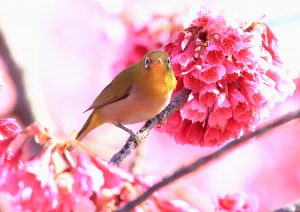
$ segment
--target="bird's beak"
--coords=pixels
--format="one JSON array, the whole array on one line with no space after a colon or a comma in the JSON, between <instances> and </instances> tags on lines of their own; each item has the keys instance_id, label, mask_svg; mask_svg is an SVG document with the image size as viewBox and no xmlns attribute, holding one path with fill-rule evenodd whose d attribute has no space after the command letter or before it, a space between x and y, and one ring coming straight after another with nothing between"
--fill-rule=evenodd
<instances>
[{"instance_id":1,"label":"bird's beak","mask_svg":"<svg viewBox=\"0 0 300 212\"><path fill-rule=\"evenodd\" d=\"M154 62L154 64L159 63L163 63L162 59L161 58L157 58Z\"/></svg>"}]
</instances>

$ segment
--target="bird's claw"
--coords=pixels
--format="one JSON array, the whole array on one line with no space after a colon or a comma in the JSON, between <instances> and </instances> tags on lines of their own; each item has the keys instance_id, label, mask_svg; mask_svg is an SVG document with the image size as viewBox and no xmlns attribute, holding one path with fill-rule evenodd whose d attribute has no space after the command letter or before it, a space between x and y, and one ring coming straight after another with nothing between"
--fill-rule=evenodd
<instances>
[{"instance_id":1,"label":"bird's claw","mask_svg":"<svg viewBox=\"0 0 300 212\"><path fill-rule=\"evenodd\" d=\"M66 147L66 151L67 150L70 152L74 150L76 148L74 146L70 145Z\"/></svg>"},{"instance_id":2,"label":"bird's claw","mask_svg":"<svg viewBox=\"0 0 300 212\"><path fill-rule=\"evenodd\" d=\"M159 116L158 127L162 127L167 121L167 117L165 115L161 115Z\"/></svg>"},{"instance_id":3,"label":"bird's claw","mask_svg":"<svg viewBox=\"0 0 300 212\"><path fill-rule=\"evenodd\" d=\"M72 142L70 141L67 141L65 145L65 149L69 151L70 152L74 150L75 148L79 143L79 142L77 139Z\"/></svg>"},{"instance_id":4,"label":"bird's claw","mask_svg":"<svg viewBox=\"0 0 300 212\"><path fill-rule=\"evenodd\" d=\"M131 130L120 124L118 124L114 125L120 128L129 133L131 138L132 138L134 145L133 149L134 148L137 148L141 142L142 140L139 136L139 135L135 133Z\"/></svg>"},{"instance_id":5,"label":"bird's claw","mask_svg":"<svg viewBox=\"0 0 300 212\"><path fill-rule=\"evenodd\" d=\"M137 134L132 134L131 137L132 135L134 146L134 150L136 148L141 144L142 140Z\"/></svg>"}]
</instances>

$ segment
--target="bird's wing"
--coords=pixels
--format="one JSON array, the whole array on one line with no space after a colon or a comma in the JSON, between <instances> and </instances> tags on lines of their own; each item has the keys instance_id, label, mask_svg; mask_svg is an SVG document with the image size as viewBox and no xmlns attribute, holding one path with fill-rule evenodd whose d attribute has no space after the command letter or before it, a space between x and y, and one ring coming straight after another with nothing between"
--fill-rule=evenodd
<instances>
[{"instance_id":1,"label":"bird's wing","mask_svg":"<svg viewBox=\"0 0 300 212\"><path fill-rule=\"evenodd\" d=\"M93 103L85 112L98 107L101 107L128 97L132 88L132 78L130 77L123 74L119 74L110 84L106 86L103 90L94 101Z\"/></svg>"}]
</instances>

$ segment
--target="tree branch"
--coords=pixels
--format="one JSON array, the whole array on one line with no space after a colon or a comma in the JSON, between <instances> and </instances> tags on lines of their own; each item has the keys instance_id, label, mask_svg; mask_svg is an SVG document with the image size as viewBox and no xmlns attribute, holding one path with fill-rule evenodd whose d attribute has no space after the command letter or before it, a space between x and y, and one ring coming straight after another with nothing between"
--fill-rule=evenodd
<instances>
[{"instance_id":1,"label":"tree branch","mask_svg":"<svg viewBox=\"0 0 300 212\"><path fill-rule=\"evenodd\" d=\"M17 95L17 102L13 109L11 113L12 114L18 117L21 122L26 126L30 124L35 121L34 115L31 109L30 105L26 92L24 80L23 75L23 70L18 66L13 57L11 53L4 37L3 33L0 30L0 55L2 58L7 68L9 74L15 86Z\"/></svg>"},{"instance_id":2,"label":"tree branch","mask_svg":"<svg viewBox=\"0 0 300 212\"><path fill-rule=\"evenodd\" d=\"M130 136L127 140L125 144L119 152L114 155L110 161L111 164L112 162L115 166L116 164L118 167L122 160L123 160L130 154L132 149L136 148L136 147L140 142L141 141L147 137L149 133L155 126L159 124L163 124L167 119L169 117L176 111L186 102L187 102L189 94L192 92L184 87L175 97L163 111L153 118L148 120L145 124L134 136Z\"/></svg>"},{"instance_id":3,"label":"tree branch","mask_svg":"<svg viewBox=\"0 0 300 212\"><path fill-rule=\"evenodd\" d=\"M289 113L281 117L267 125L264 126L250 133L232 141L213 153L203 157L198 158L194 162L179 169L170 175L165 177L159 182L148 188L146 192L134 200L128 203L122 208L116 211L121 212L131 211L135 207L140 204L152 195L156 191L179 179L184 176L195 171L200 168L212 161L237 147L241 144L244 143L251 138L260 136L274 128L286 123L290 121L295 119L300 118L300 108L299 110Z\"/></svg>"},{"instance_id":4,"label":"tree branch","mask_svg":"<svg viewBox=\"0 0 300 212\"><path fill-rule=\"evenodd\" d=\"M300 211L300 200L298 200L286 206L278 209L273 210L273 212L293 212Z\"/></svg>"}]
</instances>

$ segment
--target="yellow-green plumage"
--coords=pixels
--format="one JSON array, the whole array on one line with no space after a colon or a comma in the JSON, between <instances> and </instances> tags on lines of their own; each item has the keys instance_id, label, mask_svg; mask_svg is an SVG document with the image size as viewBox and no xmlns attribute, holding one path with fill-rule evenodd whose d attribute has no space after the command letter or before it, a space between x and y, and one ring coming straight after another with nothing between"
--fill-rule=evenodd
<instances>
[{"instance_id":1,"label":"yellow-green plumage","mask_svg":"<svg viewBox=\"0 0 300 212\"><path fill-rule=\"evenodd\" d=\"M153 117L163 110L169 102L172 92L176 86L176 80L166 52L160 51L152 51L145 55L145 56L142 60L135 64L130 66L116 76L109 85L107 85L94 101L92 105L87 110L95 109L93 111L82 128L79 132L76 138L80 140L93 129L104 123L111 123L116 125L121 124L132 124L144 121Z\"/></svg>"}]
</instances>

